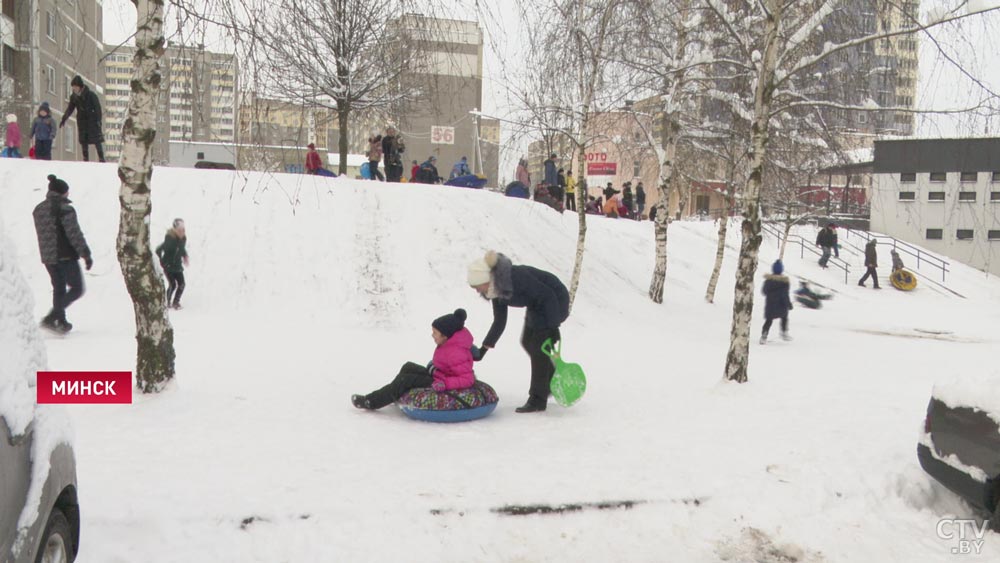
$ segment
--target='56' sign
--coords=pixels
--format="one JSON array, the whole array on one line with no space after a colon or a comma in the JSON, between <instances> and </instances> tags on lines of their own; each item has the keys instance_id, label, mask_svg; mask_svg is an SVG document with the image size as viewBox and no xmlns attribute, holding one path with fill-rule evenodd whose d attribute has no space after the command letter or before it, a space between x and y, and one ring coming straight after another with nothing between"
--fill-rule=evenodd
<instances>
[{"instance_id":1,"label":"'56' sign","mask_svg":"<svg viewBox=\"0 0 1000 563\"><path fill-rule=\"evenodd\" d=\"M455 138L454 127L438 126L431 126L431 140L432 144L442 144L453 145Z\"/></svg>"}]
</instances>

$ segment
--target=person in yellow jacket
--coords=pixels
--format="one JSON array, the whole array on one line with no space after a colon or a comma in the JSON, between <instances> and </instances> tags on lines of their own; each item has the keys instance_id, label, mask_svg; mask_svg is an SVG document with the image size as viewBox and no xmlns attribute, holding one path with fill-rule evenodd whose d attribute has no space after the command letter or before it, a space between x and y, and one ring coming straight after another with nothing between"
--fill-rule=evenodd
<instances>
[{"instance_id":1,"label":"person in yellow jacket","mask_svg":"<svg viewBox=\"0 0 1000 563\"><path fill-rule=\"evenodd\" d=\"M572 170L566 171L566 180L565 178L566 186L565 191L566 203L565 207L569 210L576 211L575 193L576 181L572 174Z\"/></svg>"}]
</instances>

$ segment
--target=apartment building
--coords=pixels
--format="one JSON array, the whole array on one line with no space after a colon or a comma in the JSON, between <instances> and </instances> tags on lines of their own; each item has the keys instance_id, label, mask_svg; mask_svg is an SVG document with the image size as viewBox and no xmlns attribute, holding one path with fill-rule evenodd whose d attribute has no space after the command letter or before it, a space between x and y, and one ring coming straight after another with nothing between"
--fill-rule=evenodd
<instances>
[{"instance_id":1,"label":"apartment building","mask_svg":"<svg viewBox=\"0 0 1000 563\"><path fill-rule=\"evenodd\" d=\"M169 141L213 142L236 143L237 113L238 66L234 55L206 50L203 45L189 46L171 43L161 61L162 84L156 115L157 136L153 149L153 164L166 164L170 159ZM121 153L121 131L129 98L135 48L131 46L109 46L104 65L107 78L107 89L104 101L106 152L109 161L118 159Z\"/></svg>"},{"instance_id":2,"label":"apartment building","mask_svg":"<svg viewBox=\"0 0 1000 563\"><path fill-rule=\"evenodd\" d=\"M31 122L41 102L49 102L55 121L61 120L71 92L70 82L75 75L80 75L88 86L101 96L104 90L104 74L101 59L104 53L102 0L3 0L0 4L0 114L14 113L22 125L22 146L28 147ZM82 160L77 141L76 119L75 114L59 133L53 145L52 157L56 160Z\"/></svg>"}]
</instances>

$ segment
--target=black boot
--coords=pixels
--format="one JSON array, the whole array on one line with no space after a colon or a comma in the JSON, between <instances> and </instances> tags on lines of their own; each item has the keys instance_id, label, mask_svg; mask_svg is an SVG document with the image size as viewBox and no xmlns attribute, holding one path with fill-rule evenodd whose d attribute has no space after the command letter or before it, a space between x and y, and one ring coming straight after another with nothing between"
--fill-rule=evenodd
<instances>
[{"instance_id":1,"label":"black boot","mask_svg":"<svg viewBox=\"0 0 1000 563\"><path fill-rule=\"evenodd\" d=\"M515 413L522 413L545 412L547 405L547 401L543 399L542 400L532 397L522 406L515 409Z\"/></svg>"},{"instance_id":2,"label":"black boot","mask_svg":"<svg viewBox=\"0 0 1000 563\"><path fill-rule=\"evenodd\" d=\"M58 314L54 309L41 320L40 327L53 331L58 331L57 324Z\"/></svg>"},{"instance_id":3,"label":"black boot","mask_svg":"<svg viewBox=\"0 0 1000 563\"><path fill-rule=\"evenodd\" d=\"M363 409L372 410L370 403L365 395L360 395L356 394L351 397L352 404L359 409Z\"/></svg>"}]
</instances>

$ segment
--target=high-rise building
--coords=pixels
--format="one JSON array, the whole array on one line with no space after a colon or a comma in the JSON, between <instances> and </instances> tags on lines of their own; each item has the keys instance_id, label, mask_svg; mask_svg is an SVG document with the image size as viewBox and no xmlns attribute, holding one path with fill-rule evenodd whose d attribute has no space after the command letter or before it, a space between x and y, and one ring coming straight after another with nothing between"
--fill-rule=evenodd
<instances>
[{"instance_id":1,"label":"high-rise building","mask_svg":"<svg viewBox=\"0 0 1000 563\"><path fill-rule=\"evenodd\" d=\"M234 55L209 51L202 46L190 46L170 44L161 62L162 84L157 110L157 135L153 150L153 163L165 164L169 157L168 141L220 142L234 143L236 139L238 68ZM117 160L121 153L121 131L129 98L135 48L131 46L109 47L105 65L107 80L104 113L108 160Z\"/></svg>"},{"instance_id":2,"label":"high-rise building","mask_svg":"<svg viewBox=\"0 0 1000 563\"><path fill-rule=\"evenodd\" d=\"M2 0L0 7L0 114L13 113L18 116L23 136L22 147L29 145L30 124L42 102L49 102L54 120L59 122L71 94L70 82L75 75L80 75L86 84L101 97L104 90L104 74L100 60L104 53L102 0ZM77 141L76 116L74 115L59 133L53 144L52 154L53 160L79 160L81 156Z\"/></svg>"},{"instance_id":3,"label":"high-rise building","mask_svg":"<svg viewBox=\"0 0 1000 563\"><path fill-rule=\"evenodd\" d=\"M827 124L837 132L844 149L870 147L872 137L882 135L911 135L915 129L913 113L895 111L891 108L914 109L918 64L918 35L903 34L845 49L832 55L818 65L817 70L826 100L844 105L871 108L864 111L825 107L822 112ZM817 46L840 43L848 39L870 34L890 32L914 28L919 17L919 0L906 0L900 4L867 0L849 0L824 21L823 32L817 39Z\"/></svg>"},{"instance_id":4,"label":"high-rise building","mask_svg":"<svg viewBox=\"0 0 1000 563\"><path fill-rule=\"evenodd\" d=\"M401 81L410 91L422 93L401 107L396 117L405 144L404 169L408 171L410 160L422 162L431 156L437 156L439 173L446 178L453 164L463 156L467 157L471 171L489 176L490 185L496 185L500 151L482 151L484 127L489 135L498 137L499 123L481 119L478 128L476 111L482 109L483 73L483 33L477 22L427 17L409 13L398 20L398 24L407 31L419 64L403 74Z\"/></svg>"}]
</instances>

